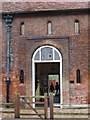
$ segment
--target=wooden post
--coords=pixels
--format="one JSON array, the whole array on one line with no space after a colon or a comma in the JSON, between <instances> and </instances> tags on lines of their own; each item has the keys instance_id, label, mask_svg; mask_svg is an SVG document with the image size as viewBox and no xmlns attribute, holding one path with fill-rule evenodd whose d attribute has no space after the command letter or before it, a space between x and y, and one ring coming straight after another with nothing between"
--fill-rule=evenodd
<instances>
[{"instance_id":1,"label":"wooden post","mask_svg":"<svg viewBox=\"0 0 90 120\"><path fill-rule=\"evenodd\" d=\"M53 107L53 93L50 93L50 119L53 119L54 118Z\"/></svg>"},{"instance_id":2,"label":"wooden post","mask_svg":"<svg viewBox=\"0 0 90 120\"><path fill-rule=\"evenodd\" d=\"M20 100L19 93L15 94L15 118L20 118Z\"/></svg>"},{"instance_id":3,"label":"wooden post","mask_svg":"<svg viewBox=\"0 0 90 120\"><path fill-rule=\"evenodd\" d=\"M45 93L44 96L44 106L45 118L46 120L48 117L48 102L47 97L47 93Z\"/></svg>"}]
</instances>

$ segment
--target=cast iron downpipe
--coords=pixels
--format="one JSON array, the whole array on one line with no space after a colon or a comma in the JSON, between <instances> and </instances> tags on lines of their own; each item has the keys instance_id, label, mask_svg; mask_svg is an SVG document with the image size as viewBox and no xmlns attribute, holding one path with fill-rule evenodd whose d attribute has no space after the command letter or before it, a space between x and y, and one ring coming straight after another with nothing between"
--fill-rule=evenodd
<instances>
[{"instance_id":1,"label":"cast iron downpipe","mask_svg":"<svg viewBox=\"0 0 90 120\"><path fill-rule=\"evenodd\" d=\"M11 21L12 16L8 15L6 16L5 17L6 21L6 25L7 37L7 44L6 57L6 103L9 103L9 94L10 80L10 46L11 32L11 28L12 24L11 26L12 21L12 19Z\"/></svg>"}]
</instances>

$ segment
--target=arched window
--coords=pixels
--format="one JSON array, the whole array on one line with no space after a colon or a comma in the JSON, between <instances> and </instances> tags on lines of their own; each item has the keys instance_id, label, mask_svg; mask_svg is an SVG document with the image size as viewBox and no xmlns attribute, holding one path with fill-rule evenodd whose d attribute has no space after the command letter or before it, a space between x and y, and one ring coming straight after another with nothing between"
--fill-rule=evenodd
<instances>
[{"instance_id":1,"label":"arched window","mask_svg":"<svg viewBox=\"0 0 90 120\"><path fill-rule=\"evenodd\" d=\"M20 83L24 83L24 71L22 70L20 70Z\"/></svg>"},{"instance_id":2,"label":"arched window","mask_svg":"<svg viewBox=\"0 0 90 120\"><path fill-rule=\"evenodd\" d=\"M38 49L37 50L35 54L34 53L35 57L34 55L34 61L61 61L61 55L59 55L59 51L53 47L49 46L43 46Z\"/></svg>"},{"instance_id":3,"label":"arched window","mask_svg":"<svg viewBox=\"0 0 90 120\"><path fill-rule=\"evenodd\" d=\"M77 83L81 83L81 78L80 69L77 69L76 74Z\"/></svg>"},{"instance_id":4,"label":"arched window","mask_svg":"<svg viewBox=\"0 0 90 120\"><path fill-rule=\"evenodd\" d=\"M80 34L80 25L79 20L75 20L75 34Z\"/></svg>"},{"instance_id":5,"label":"arched window","mask_svg":"<svg viewBox=\"0 0 90 120\"><path fill-rule=\"evenodd\" d=\"M52 25L51 21L48 21L47 26L47 31L48 35L51 35L52 31Z\"/></svg>"},{"instance_id":6,"label":"arched window","mask_svg":"<svg viewBox=\"0 0 90 120\"><path fill-rule=\"evenodd\" d=\"M23 21L20 26L20 35L24 35L24 28L25 26Z\"/></svg>"}]
</instances>

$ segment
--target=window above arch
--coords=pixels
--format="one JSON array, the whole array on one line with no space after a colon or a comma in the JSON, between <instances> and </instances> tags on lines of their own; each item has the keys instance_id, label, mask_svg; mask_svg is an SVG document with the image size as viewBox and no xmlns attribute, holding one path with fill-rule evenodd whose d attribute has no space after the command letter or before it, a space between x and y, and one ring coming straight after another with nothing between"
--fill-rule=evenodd
<instances>
[{"instance_id":1,"label":"window above arch","mask_svg":"<svg viewBox=\"0 0 90 120\"><path fill-rule=\"evenodd\" d=\"M75 26L74 24L75 29L74 27L75 33L76 35L80 34L80 24L79 20L75 20Z\"/></svg>"},{"instance_id":2,"label":"window above arch","mask_svg":"<svg viewBox=\"0 0 90 120\"><path fill-rule=\"evenodd\" d=\"M52 31L52 25L51 21L48 21L47 24L47 34L50 35L51 35Z\"/></svg>"},{"instance_id":3,"label":"window above arch","mask_svg":"<svg viewBox=\"0 0 90 120\"><path fill-rule=\"evenodd\" d=\"M61 60L61 56L59 52L56 48L49 46L45 46L38 48L35 53L34 56L34 61L54 61L52 60L56 61L60 61Z\"/></svg>"},{"instance_id":4,"label":"window above arch","mask_svg":"<svg viewBox=\"0 0 90 120\"><path fill-rule=\"evenodd\" d=\"M53 52L52 48L49 47L45 47L41 49L41 60L53 60Z\"/></svg>"},{"instance_id":5,"label":"window above arch","mask_svg":"<svg viewBox=\"0 0 90 120\"><path fill-rule=\"evenodd\" d=\"M24 22L21 22L20 27L20 35L22 35L23 36L25 31L24 30L25 27Z\"/></svg>"}]
</instances>

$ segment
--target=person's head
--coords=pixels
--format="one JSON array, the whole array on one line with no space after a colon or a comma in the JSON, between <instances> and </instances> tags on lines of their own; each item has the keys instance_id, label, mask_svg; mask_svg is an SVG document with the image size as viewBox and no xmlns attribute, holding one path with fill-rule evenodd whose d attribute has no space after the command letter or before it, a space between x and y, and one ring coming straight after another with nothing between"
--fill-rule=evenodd
<instances>
[{"instance_id":1,"label":"person's head","mask_svg":"<svg viewBox=\"0 0 90 120\"><path fill-rule=\"evenodd\" d=\"M53 83L50 84L53 85Z\"/></svg>"},{"instance_id":2,"label":"person's head","mask_svg":"<svg viewBox=\"0 0 90 120\"><path fill-rule=\"evenodd\" d=\"M56 82L56 85L58 85L58 82Z\"/></svg>"}]
</instances>

